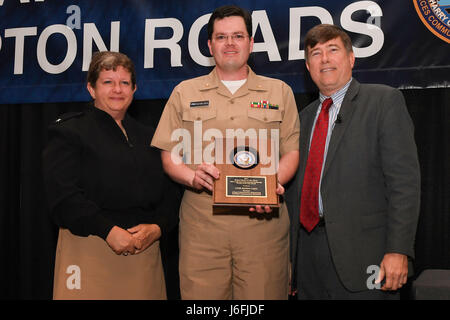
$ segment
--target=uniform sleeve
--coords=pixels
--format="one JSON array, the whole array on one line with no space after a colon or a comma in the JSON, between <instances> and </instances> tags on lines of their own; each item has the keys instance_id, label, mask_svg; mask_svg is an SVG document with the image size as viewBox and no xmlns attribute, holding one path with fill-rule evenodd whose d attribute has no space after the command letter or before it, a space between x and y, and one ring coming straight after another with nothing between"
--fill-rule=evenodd
<instances>
[{"instance_id":1,"label":"uniform sleeve","mask_svg":"<svg viewBox=\"0 0 450 320\"><path fill-rule=\"evenodd\" d=\"M280 126L280 150L281 156L291 151L298 150L299 148L300 124L298 112L297 107L293 93L291 88L287 84L283 83L283 100L285 105L284 110L284 114L282 122Z\"/></svg>"},{"instance_id":2,"label":"uniform sleeve","mask_svg":"<svg viewBox=\"0 0 450 320\"><path fill-rule=\"evenodd\" d=\"M159 204L155 209L154 215L152 215L151 223L157 224L160 228L163 235L167 234L177 226L179 221L179 210L183 189L180 185L174 182L166 175L162 182L162 189L163 195L162 200Z\"/></svg>"},{"instance_id":3,"label":"uniform sleeve","mask_svg":"<svg viewBox=\"0 0 450 320\"><path fill-rule=\"evenodd\" d=\"M176 139L172 142L172 134L176 134L175 129L182 129L182 120L181 109L180 94L177 86L173 91L164 109L159 122L155 133L151 142L151 145L157 148L163 150L170 151L180 142Z\"/></svg>"},{"instance_id":4,"label":"uniform sleeve","mask_svg":"<svg viewBox=\"0 0 450 320\"><path fill-rule=\"evenodd\" d=\"M161 160L159 155L159 151L157 151L158 156L156 161L158 161L158 166L152 164L148 164L155 170L160 170L161 174L156 187L158 191L155 191L162 195L157 203L151 206L151 210L143 210L140 217L138 219L138 223L145 223L156 224L160 227L162 235L168 235L173 229L177 227L179 220L179 209L183 190L182 186L171 180L167 174L165 174L161 166ZM150 140L154 137L155 132L153 128L145 127Z\"/></svg>"},{"instance_id":5,"label":"uniform sleeve","mask_svg":"<svg viewBox=\"0 0 450 320\"><path fill-rule=\"evenodd\" d=\"M55 125L50 128L49 133L49 141L43 153L43 169L44 183L51 214L54 221L58 226L69 229L74 234L80 236L96 235L105 240L114 224L103 215L100 208L93 202L89 200L84 196L83 187L80 182L82 145L79 137L73 131L66 128L62 125Z\"/></svg>"}]
</instances>

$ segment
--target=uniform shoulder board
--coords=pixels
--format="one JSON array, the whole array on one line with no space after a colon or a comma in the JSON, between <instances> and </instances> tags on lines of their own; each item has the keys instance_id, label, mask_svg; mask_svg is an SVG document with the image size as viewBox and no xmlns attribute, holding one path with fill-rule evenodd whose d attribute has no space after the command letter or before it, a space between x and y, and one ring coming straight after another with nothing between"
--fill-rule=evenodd
<instances>
[{"instance_id":1,"label":"uniform shoulder board","mask_svg":"<svg viewBox=\"0 0 450 320\"><path fill-rule=\"evenodd\" d=\"M57 118L54 122L54 124L58 124L59 123L64 122L70 119L75 118L82 117L80 116L84 115L84 112L70 112L63 114Z\"/></svg>"}]
</instances>

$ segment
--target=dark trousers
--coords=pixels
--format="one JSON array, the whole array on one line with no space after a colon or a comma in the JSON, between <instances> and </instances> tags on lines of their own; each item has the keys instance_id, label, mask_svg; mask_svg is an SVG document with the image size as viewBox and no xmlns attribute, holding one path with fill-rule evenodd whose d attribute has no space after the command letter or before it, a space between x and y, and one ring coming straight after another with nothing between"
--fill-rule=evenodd
<instances>
[{"instance_id":1,"label":"dark trousers","mask_svg":"<svg viewBox=\"0 0 450 320\"><path fill-rule=\"evenodd\" d=\"M328 243L325 225L319 225L310 233L301 227L299 237L297 260L297 277L298 299L303 300L327 300L331 299L348 300L383 300L400 299L399 293L390 293L379 290L367 290L360 292L351 292L346 289L341 282L335 268Z\"/></svg>"}]
</instances>

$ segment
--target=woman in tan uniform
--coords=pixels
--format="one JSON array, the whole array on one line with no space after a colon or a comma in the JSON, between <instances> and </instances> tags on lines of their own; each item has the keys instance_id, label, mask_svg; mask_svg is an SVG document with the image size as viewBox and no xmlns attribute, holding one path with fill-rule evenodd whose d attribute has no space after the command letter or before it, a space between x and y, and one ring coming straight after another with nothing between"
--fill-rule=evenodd
<instances>
[{"instance_id":1,"label":"woman in tan uniform","mask_svg":"<svg viewBox=\"0 0 450 320\"><path fill-rule=\"evenodd\" d=\"M177 187L164 175L158 150L149 146L154 130L138 123L126 113L136 90L136 78L133 64L127 56L113 52L102 52L94 55L89 69L87 89L94 100L94 106L85 112L66 114L49 127L49 143L43 153L45 184L52 217L60 228L56 256L54 282L54 299L166 299L166 291L159 246L159 238L177 224L177 209L173 197Z\"/></svg>"}]
</instances>

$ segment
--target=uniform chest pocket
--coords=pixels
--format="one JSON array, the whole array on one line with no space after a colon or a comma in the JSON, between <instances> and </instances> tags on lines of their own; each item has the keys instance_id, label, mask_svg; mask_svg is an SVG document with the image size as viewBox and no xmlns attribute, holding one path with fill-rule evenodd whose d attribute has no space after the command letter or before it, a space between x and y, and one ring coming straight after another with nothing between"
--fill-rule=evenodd
<instances>
[{"instance_id":1,"label":"uniform chest pocket","mask_svg":"<svg viewBox=\"0 0 450 320\"><path fill-rule=\"evenodd\" d=\"M282 115L280 110L269 109L259 108L250 108L247 113L248 117L249 118L257 120L268 124L270 123L277 122L281 122L282 120Z\"/></svg>"},{"instance_id":2,"label":"uniform chest pocket","mask_svg":"<svg viewBox=\"0 0 450 320\"><path fill-rule=\"evenodd\" d=\"M204 121L216 118L216 110L211 108L205 109L199 108L199 109L183 111L182 116L182 120L185 121L189 122L198 121Z\"/></svg>"}]
</instances>

